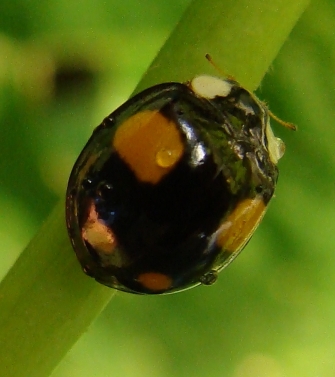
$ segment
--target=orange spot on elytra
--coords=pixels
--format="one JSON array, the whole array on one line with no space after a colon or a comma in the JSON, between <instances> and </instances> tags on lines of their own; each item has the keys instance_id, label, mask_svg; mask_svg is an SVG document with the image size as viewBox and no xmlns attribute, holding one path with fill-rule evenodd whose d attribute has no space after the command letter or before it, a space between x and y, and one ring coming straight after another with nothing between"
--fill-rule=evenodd
<instances>
[{"instance_id":1,"label":"orange spot on elytra","mask_svg":"<svg viewBox=\"0 0 335 377\"><path fill-rule=\"evenodd\" d=\"M240 202L224 221L219 230L216 243L226 251L231 252L238 252L245 246L259 224L265 213L266 207L262 198L263 197L256 197L252 199L246 199Z\"/></svg>"},{"instance_id":2,"label":"orange spot on elytra","mask_svg":"<svg viewBox=\"0 0 335 377\"><path fill-rule=\"evenodd\" d=\"M164 274L155 272L147 272L139 275L137 281L144 287L152 291L159 291L166 290L170 288L172 284L172 279L168 276Z\"/></svg>"},{"instance_id":3,"label":"orange spot on elytra","mask_svg":"<svg viewBox=\"0 0 335 377\"><path fill-rule=\"evenodd\" d=\"M134 115L123 122L117 129L113 141L113 146L122 159L128 164L139 180L155 184L172 169L182 156L184 149L179 130L174 122L165 117L158 111L145 110Z\"/></svg>"},{"instance_id":4,"label":"orange spot on elytra","mask_svg":"<svg viewBox=\"0 0 335 377\"><path fill-rule=\"evenodd\" d=\"M113 253L117 245L117 241L115 236L111 229L102 222L99 218L96 209L95 205L92 200L88 209L88 217L83 225L81 230L83 239L91 245L101 257L101 254L108 255Z\"/></svg>"}]
</instances>

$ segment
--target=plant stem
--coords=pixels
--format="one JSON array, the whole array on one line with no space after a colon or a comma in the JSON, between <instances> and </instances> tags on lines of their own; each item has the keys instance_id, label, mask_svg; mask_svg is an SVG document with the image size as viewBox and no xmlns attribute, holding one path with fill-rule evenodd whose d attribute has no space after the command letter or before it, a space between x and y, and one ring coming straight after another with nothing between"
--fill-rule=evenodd
<instances>
[{"instance_id":1,"label":"plant stem","mask_svg":"<svg viewBox=\"0 0 335 377\"><path fill-rule=\"evenodd\" d=\"M64 204L60 203L51 214L38 233L21 255L1 284L0 289L0 368L5 376L48 376L52 370L108 302L115 291L96 283L93 279L86 277L81 270L70 245L65 226Z\"/></svg>"},{"instance_id":2,"label":"plant stem","mask_svg":"<svg viewBox=\"0 0 335 377\"><path fill-rule=\"evenodd\" d=\"M137 92L155 83L173 81L184 82L197 75L204 73L221 76L220 72L214 69L205 58L205 54L209 53L218 67L226 74L233 76L245 87L250 90L255 90L259 85L263 77L291 31L309 2L309 0L275 0L270 2L266 0L213 0L209 1L195 0L191 5L147 71L136 89Z\"/></svg>"},{"instance_id":3,"label":"plant stem","mask_svg":"<svg viewBox=\"0 0 335 377\"><path fill-rule=\"evenodd\" d=\"M82 274L66 233L64 217L64 203L60 203L55 209L36 236L21 255L0 286L0 369L5 377L47 377L105 306L113 295L114 291L99 284ZM256 88L296 22L307 5L309 0L226 0L197 0L192 2L181 21L156 58L137 88L137 92L154 84L166 81L185 81L198 74L205 73L220 75L205 59L205 53L210 53L217 65L230 75L234 76L243 85L250 89Z\"/></svg>"}]
</instances>

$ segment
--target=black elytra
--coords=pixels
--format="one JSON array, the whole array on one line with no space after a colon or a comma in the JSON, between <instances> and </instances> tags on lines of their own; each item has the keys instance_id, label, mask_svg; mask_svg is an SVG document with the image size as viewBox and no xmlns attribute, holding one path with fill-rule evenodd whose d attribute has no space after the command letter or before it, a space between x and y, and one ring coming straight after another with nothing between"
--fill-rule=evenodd
<instances>
[{"instance_id":1,"label":"black elytra","mask_svg":"<svg viewBox=\"0 0 335 377\"><path fill-rule=\"evenodd\" d=\"M102 284L124 291L142 294L159 294L176 292L201 284L212 284L216 279L217 273L232 261L247 243L264 214L269 201L273 195L278 176L277 161L273 156L273 134L268 132L269 122L267 108L251 93L232 80L217 79L227 86L227 93L206 97L189 83L167 83L156 85L134 96L111 114L97 127L75 163L68 184L66 203L66 214L68 231L74 249L84 271Z\"/></svg>"}]
</instances>

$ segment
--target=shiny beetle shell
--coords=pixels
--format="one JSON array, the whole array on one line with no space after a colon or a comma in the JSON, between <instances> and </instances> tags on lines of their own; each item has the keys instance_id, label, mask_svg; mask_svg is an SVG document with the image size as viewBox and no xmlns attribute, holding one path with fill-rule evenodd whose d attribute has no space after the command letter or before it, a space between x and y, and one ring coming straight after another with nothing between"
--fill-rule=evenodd
<instances>
[{"instance_id":1,"label":"shiny beetle shell","mask_svg":"<svg viewBox=\"0 0 335 377\"><path fill-rule=\"evenodd\" d=\"M111 114L95 130L74 166L69 180L66 205L67 225L73 247L85 272L104 285L121 290L141 294L157 294L177 292L201 284L211 284L217 279L217 273L229 264L245 246L261 220L274 191L278 176L277 162L284 150L283 143L273 135L269 122L269 113L265 105L235 81L208 76L199 76L186 83L166 83L154 86L134 96Z\"/></svg>"}]
</instances>

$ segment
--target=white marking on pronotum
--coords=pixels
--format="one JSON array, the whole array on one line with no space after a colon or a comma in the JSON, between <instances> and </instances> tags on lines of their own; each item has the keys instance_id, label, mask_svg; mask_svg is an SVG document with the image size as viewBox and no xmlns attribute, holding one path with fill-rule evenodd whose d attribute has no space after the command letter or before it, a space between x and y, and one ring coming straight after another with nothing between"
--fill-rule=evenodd
<instances>
[{"instance_id":1,"label":"white marking on pronotum","mask_svg":"<svg viewBox=\"0 0 335 377\"><path fill-rule=\"evenodd\" d=\"M275 164L277 164L278 160L284 155L285 149L285 145L283 141L279 138L275 136L274 135L268 119L267 118L267 122L265 126L265 131L268 143L268 148L269 154L271 161Z\"/></svg>"},{"instance_id":2,"label":"white marking on pronotum","mask_svg":"<svg viewBox=\"0 0 335 377\"><path fill-rule=\"evenodd\" d=\"M208 99L212 99L216 97L216 96L225 97L229 94L232 88L233 84L226 80L221 79L213 76L206 75L202 75L196 77L191 80L190 86L193 91L200 96Z\"/></svg>"}]
</instances>

